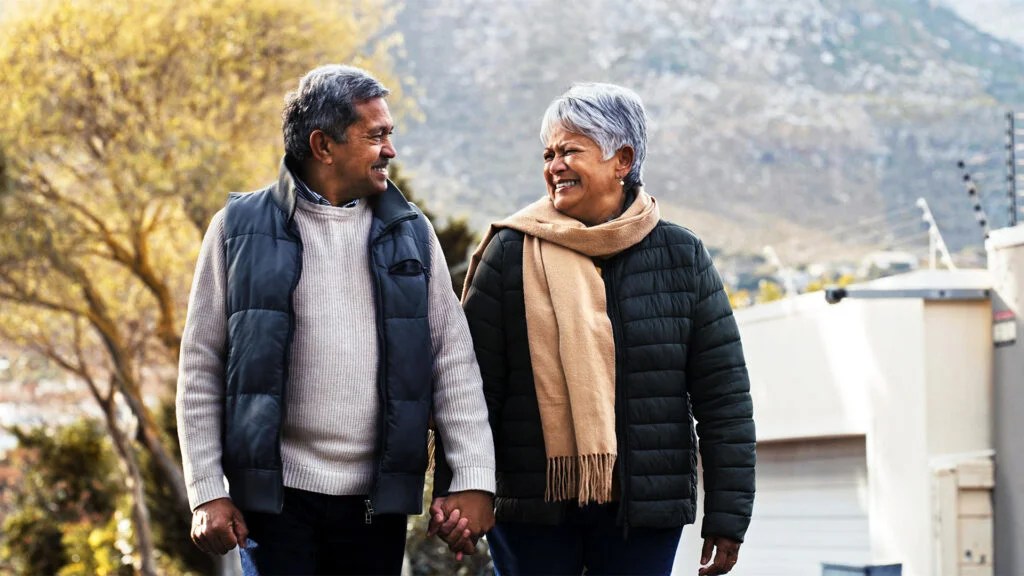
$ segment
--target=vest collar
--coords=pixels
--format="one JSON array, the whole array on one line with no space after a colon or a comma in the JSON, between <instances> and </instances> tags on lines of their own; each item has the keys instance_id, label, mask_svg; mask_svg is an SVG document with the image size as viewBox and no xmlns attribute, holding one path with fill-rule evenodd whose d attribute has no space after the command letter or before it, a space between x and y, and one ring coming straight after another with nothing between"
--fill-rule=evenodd
<instances>
[{"instance_id":1,"label":"vest collar","mask_svg":"<svg viewBox=\"0 0 1024 576\"><path fill-rule=\"evenodd\" d=\"M382 231L386 231L396 223L418 217L417 211L413 208L398 188L392 181L388 180L387 189L381 194L368 198L374 211L374 216L382 222Z\"/></svg>"},{"instance_id":2,"label":"vest collar","mask_svg":"<svg viewBox=\"0 0 1024 576\"><path fill-rule=\"evenodd\" d=\"M278 180L271 193L274 201L280 210L286 214L286 221L290 224L294 214L298 193L293 175L289 165L289 160L286 154L282 159L280 166Z\"/></svg>"},{"instance_id":3,"label":"vest collar","mask_svg":"<svg viewBox=\"0 0 1024 576\"><path fill-rule=\"evenodd\" d=\"M417 217L417 211L412 208L402 193L392 181L388 180L387 188L382 194L365 199L370 202L375 217L381 221L384 231L397 222ZM292 161L286 155L281 162L278 180L272 191L272 196L275 203L286 215L288 224L293 219L298 193L292 171L290 167Z\"/></svg>"}]
</instances>

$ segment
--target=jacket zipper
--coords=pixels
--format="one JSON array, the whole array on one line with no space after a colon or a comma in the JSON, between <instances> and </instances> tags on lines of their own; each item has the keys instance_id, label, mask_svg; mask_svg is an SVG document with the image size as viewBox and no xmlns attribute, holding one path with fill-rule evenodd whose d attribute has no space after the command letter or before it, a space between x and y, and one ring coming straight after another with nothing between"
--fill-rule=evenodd
<instances>
[{"instance_id":1,"label":"jacket zipper","mask_svg":"<svg viewBox=\"0 0 1024 576\"><path fill-rule=\"evenodd\" d=\"M622 375L622 347L621 320L616 291L619 262L615 259L605 262L604 273L609 320L612 326L615 352L616 423L618 444L620 479L620 508L618 514L618 520L623 527L623 537L628 539L629 525L629 518L628 514L629 502L628 480L629 476L628 433L628 400Z\"/></svg>"}]
</instances>

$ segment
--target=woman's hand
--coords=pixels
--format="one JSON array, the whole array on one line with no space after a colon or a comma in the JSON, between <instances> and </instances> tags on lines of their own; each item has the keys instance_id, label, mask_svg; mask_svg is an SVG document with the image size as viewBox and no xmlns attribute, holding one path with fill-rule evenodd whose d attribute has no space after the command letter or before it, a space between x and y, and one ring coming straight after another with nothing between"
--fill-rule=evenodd
<instances>
[{"instance_id":1,"label":"woman's hand","mask_svg":"<svg viewBox=\"0 0 1024 576\"><path fill-rule=\"evenodd\" d=\"M699 576L714 576L726 574L731 570L738 560L738 553L741 543L724 537L707 537L704 541L700 562ZM714 551L714 562L708 565L711 560Z\"/></svg>"}]
</instances>

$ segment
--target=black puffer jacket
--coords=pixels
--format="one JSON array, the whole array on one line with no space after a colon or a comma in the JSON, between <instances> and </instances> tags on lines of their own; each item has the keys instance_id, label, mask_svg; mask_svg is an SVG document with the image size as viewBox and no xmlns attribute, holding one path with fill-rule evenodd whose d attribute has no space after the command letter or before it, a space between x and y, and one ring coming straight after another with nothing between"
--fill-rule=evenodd
<instances>
[{"instance_id":1,"label":"black puffer jacket","mask_svg":"<svg viewBox=\"0 0 1024 576\"><path fill-rule=\"evenodd\" d=\"M755 436L748 379L737 327L720 279L700 240L683 228L662 220L643 241L612 258L598 262L606 285L608 306L616 347L616 428L618 451L615 480L619 490L619 523L637 527L678 527L695 521L697 456L694 416L704 470L705 512L702 533L742 541L750 519L754 492ZM497 520L558 524L568 504L544 502L546 458L528 346L522 278L522 233L505 228L489 242L464 303L482 373L496 450L497 478Z\"/></svg>"}]
</instances>

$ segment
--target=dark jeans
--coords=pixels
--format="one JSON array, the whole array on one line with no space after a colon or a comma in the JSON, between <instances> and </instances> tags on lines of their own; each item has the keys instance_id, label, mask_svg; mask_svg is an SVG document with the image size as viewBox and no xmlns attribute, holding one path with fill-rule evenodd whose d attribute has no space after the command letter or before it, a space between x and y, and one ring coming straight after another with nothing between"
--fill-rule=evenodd
<instances>
[{"instance_id":1,"label":"dark jeans","mask_svg":"<svg viewBox=\"0 0 1024 576\"><path fill-rule=\"evenodd\" d=\"M365 496L333 496L285 488L283 511L279 514L248 512L244 516L249 532L249 538L257 544L251 554L261 576L284 574L305 575L320 574L369 575L400 575L403 563L407 517L403 515L386 515L374 516L370 525L365 523Z\"/></svg>"},{"instance_id":2,"label":"dark jeans","mask_svg":"<svg viewBox=\"0 0 1024 576\"><path fill-rule=\"evenodd\" d=\"M591 505L573 510L563 524L556 526L523 523L499 522L486 536L496 571L501 576L540 575L581 575L585 567L587 575L627 574L632 575L669 575L683 528L657 529L631 527L625 540L622 527L616 525L617 503L602 505Z\"/></svg>"}]
</instances>

